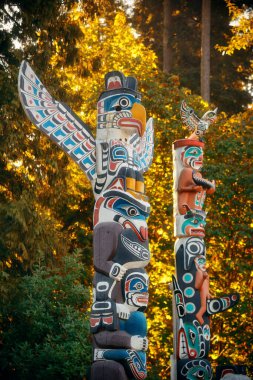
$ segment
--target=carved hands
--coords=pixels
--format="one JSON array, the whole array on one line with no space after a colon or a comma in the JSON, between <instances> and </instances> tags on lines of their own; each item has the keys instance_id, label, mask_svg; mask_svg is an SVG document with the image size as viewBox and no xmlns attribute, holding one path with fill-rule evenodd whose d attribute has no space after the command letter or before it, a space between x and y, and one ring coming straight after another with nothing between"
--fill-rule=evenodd
<instances>
[{"instance_id":1,"label":"carved hands","mask_svg":"<svg viewBox=\"0 0 253 380\"><path fill-rule=\"evenodd\" d=\"M116 305L117 311L117 315L118 313L119 318L127 320L130 316L130 312L129 307L124 304L121 304L117 303Z\"/></svg>"},{"instance_id":2,"label":"carved hands","mask_svg":"<svg viewBox=\"0 0 253 380\"><path fill-rule=\"evenodd\" d=\"M114 263L111 268L110 270L109 277L117 281L121 281L124 275L127 270L127 268L120 264L116 263Z\"/></svg>"},{"instance_id":3,"label":"carved hands","mask_svg":"<svg viewBox=\"0 0 253 380\"><path fill-rule=\"evenodd\" d=\"M147 351L148 347L148 339L146 337L142 337L137 335L138 336L132 336L131 339L131 345L132 349L139 351Z\"/></svg>"}]
</instances>

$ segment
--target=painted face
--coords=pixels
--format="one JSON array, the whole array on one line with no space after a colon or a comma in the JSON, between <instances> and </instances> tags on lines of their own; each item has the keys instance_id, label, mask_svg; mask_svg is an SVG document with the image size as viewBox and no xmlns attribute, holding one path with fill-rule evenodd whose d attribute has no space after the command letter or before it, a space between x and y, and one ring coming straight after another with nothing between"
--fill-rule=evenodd
<instances>
[{"instance_id":1,"label":"painted face","mask_svg":"<svg viewBox=\"0 0 253 380\"><path fill-rule=\"evenodd\" d=\"M200 255L198 256L194 259L194 261L197 269L198 267L202 272L206 272L206 260L205 256L201 255Z\"/></svg>"},{"instance_id":2,"label":"painted face","mask_svg":"<svg viewBox=\"0 0 253 380\"><path fill-rule=\"evenodd\" d=\"M136 272L138 271L130 273L126 278L125 283L125 299L127 304L139 308L143 307L146 308L148 303L148 275L144 272Z\"/></svg>"},{"instance_id":3,"label":"painted face","mask_svg":"<svg viewBox=\"0 0 253 380\"><path fill-rule=\"evenodd\" d=\"M204 217L201 215L195 214L190 215L186 214L185 216L184 214L184 221L183 221L181 229L183 234L188 236L203 237L205 236L205 232L204 228L206 223Z\"/></svg>"},{"instance_id":4,"label":"painted face","mask_svg":"<svg viewBox=\"0 0 253 380\"><path fill-rule=\"evenodd\" d=\"M109 191L105 192L103 197L100 197L97 201L95 205L94 216L94 226L99 223L104 222L108 222L113 221L121 224L125 228L131 228L135 233L140 241L144 241L148 239L148 232L147 225L146 221L149 215L150 211L150 207L149 203L142 201L138 200L129 194L119 190L117 191Z\"/></svg>"},{"instance_id":5,"label":"painted face","mask_svg":"<svg viewBox=\"0 0 253 380\"><path fill-rule=\"evenodd\" d=\"M184 322L186 323L181 323L180 327L178 331L178 359L194 359L198 357L204 357L208 353L209 347L210 334L210 330L208 325L206 325L202 328L196 320L192 323Z\"/></svg>"},{"instance_id":6,"label":"painted face","mask_svg":"<svg viewBox=\"0 0 253 380\"><path fill-rule=\"evenodd\" d=\"M133 94L125 92L121 90L116 90L117 94L112 94L104 98L98 102L98 118L97 124L98 132L102 129L117 129L122 130L122 134L122 138L133 135L134 133L138 133L139 136L142 136L145 130L146 124L146 112L144 107L140 104L140 100ZM117 133L118 140L121 136L121 135Z\"/></svg>"},{"instance_id":7,"label":"painted face","mask_svg":"<svg viewBox=\"0 0 253 380\"><path fill-rule=\"evenodd\" d=\"M189 359L194 359L199 356L200 350L200 338L198 332L196 328L193 324L184 323L184 325L179 329L178 334L178 358L182 359L191 358Z\"/></svg>"},{"instance_id":8,"label":"painted face","mask_svg":"<svg viewBox=\"0 0 253 380\"><path fill-rule=\"evenodd\" d=\"M189 167L193 168L191 169L199 170L202 168L203 162L203 150L201 147L189 146L191 147L186 147L185 150L182 151L181 155L181 159L184 165L184 166Z\"/></svg>"}]
</instances>

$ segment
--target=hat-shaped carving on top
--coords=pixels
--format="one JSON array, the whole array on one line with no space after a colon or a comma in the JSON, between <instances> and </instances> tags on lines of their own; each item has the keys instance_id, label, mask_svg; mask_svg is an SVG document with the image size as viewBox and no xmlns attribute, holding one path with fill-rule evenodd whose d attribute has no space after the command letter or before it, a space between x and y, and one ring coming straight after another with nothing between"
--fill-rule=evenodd
<instances>
[{"instance_id":1,"label":"hat-shaped carving on top","mask_svg":"<svg viewBox=\"0 0 253 380\"><path fill-rule=\"evenodd\" d=\"M137 79L133 77L125 77L124 74L119 71L112 71L108 73L107 73L105 77L105 84L106 90L112 90L120 88L127 88L129 89L137 92Z\"/></svg>"},{"instance_id":2,"label":"hat-shaped carving on top","mask_svg":"<svg viewBox=\"0 0 253 380\"><path fill-rule=\"evenodd\" d=\"M187 103L183 100L181 104L181 110L180 108L181 117L182 121L184 124L192 133L188 138L188 139L195 140L201 140L201 139L208 129L210 124L214 122L217 117L217 112L218 108L212 111L208 111L200 118L196 115L193 109L187 105Z\"/></svg>"}]
</instances>

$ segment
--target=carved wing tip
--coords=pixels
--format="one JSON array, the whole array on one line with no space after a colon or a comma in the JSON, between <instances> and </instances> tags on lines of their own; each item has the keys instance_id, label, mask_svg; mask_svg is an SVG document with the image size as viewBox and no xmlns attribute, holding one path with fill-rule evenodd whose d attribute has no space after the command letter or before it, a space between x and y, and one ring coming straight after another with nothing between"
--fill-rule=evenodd
<instances>
[{"instance_id":1,"label":"carved wing tip","mask_svg":"<svg viewBox=\"0 0 253 380\"><path fill-rule=\"evenodd\" d=\"M191 131L195 130L196 129L199 122L199 119L192 108L188 106L185 100L184 99L181 103L180 111L181 119L184 125Z\"/></svg>"},{"instance_id":2,"label":"carved wing tip","mask_svg":"<svg viewBox=\"0 0 253 380\"><path fill-rule=\"evenodd\" d=\"M216 119L217 117L218 109L217 106L214 110L210 110L205 113L202 117L201 120L203 120L209 123L209 124L213 123Z\"/></svg>"}]
</instances>

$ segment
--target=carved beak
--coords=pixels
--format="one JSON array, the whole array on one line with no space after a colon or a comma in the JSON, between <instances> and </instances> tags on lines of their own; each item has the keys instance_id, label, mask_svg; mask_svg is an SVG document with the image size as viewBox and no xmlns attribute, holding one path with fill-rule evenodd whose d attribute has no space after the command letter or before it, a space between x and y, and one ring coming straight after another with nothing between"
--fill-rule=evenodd
<instances>
[{"instance_id":1,"label":"carved beak","mask_svg":"<svg viewBox=\"0 0 253 380\"><path fill-rule=\"evenodd\" d=\"M146 128L146 110L144 106L138 103L134 103L134 104L131 110L132 114L132 118L136 119L140 121L142 125L141 131L141 135L142 137L144 133Z\"/></svg>"}]
</instances>

